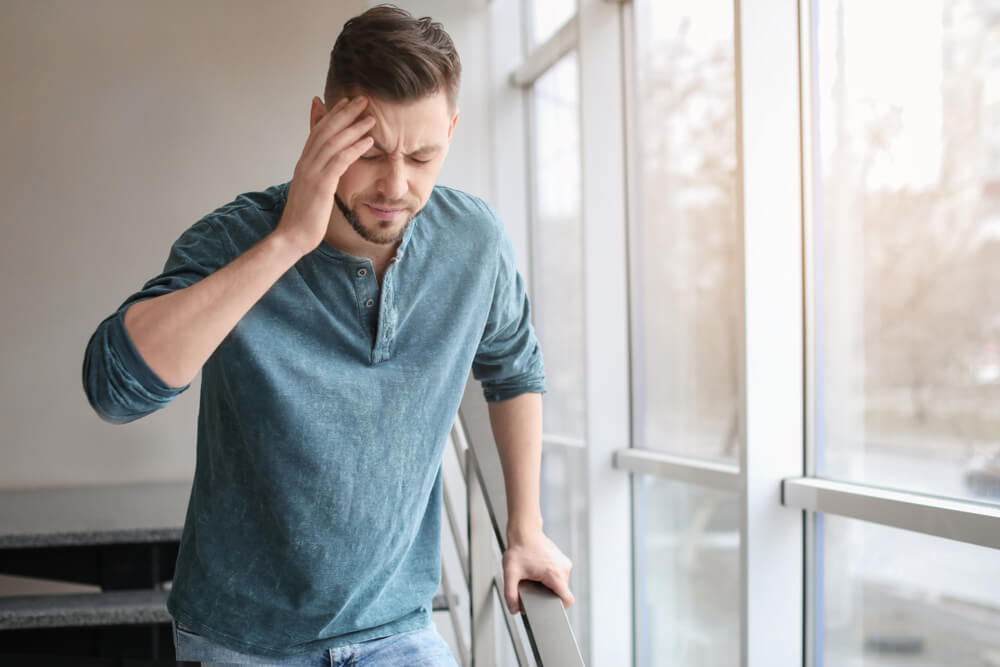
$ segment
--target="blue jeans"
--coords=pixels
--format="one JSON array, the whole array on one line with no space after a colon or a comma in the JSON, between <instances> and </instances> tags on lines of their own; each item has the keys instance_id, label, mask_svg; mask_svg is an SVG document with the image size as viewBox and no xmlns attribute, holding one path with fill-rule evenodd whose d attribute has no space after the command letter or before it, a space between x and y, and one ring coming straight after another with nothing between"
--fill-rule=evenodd
<instances>
[{"instance_id":1,"label":"blue jeans","mask_svg":"<svg viewBox=\"0 0 1000 667\"><path fill-rule=\"evenodd\" d=\"M432 624L429 628L400 633L387 637L318 651L290 658L271 658L240 653L218 645L173 621L176 660L181 661L200 662L204 665L271 665L281 667L395 667L404 665L408 667L458 667L455 659L448 646Z\"/></svg>"}]
</instances>

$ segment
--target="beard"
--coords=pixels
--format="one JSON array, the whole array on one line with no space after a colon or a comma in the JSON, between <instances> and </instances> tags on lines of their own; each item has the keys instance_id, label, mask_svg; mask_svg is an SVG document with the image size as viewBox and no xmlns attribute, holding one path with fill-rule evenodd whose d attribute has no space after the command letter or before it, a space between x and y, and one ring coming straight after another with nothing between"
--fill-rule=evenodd
<instances>
[{"instance_id":1,"label":"beard","mask_svg":"<svg viewBox=\"0 0 1000 667\"><path fill-rule=\"evenodd\" d=\"M353 230L366 241L381 245L389 245L400 241L410 224L423 209L418 209L410 215L396 232L392 228L395 222L378 220L373 227L368 227L363 224L357 210L349 208L336 192L334 196L336 205ZM371 202L379 207L388 203L384 198L376 198Z\"/></svg>"}]
</instances>

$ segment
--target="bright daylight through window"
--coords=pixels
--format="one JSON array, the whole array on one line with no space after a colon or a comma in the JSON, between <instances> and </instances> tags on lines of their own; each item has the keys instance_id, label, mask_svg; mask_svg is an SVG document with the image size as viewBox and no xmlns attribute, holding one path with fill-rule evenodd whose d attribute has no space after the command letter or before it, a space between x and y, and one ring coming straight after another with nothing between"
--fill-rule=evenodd
<instances>
[{"instance_id":1,"label":"bright daylight through window","mask_svg":"<svg viewBox=\"0 0 1000 667\"><path fill-rule=\"evenodd\" d=\"M736 163L734 33L733 3L727 0L666 2L637 0L625 11L632 11L632 124L634 136L630 165L636 185L631 228L634 446L698 458L737 462L740 450L740 379L743 350L741 312L742 258L736 202ZM635 482L636 665L736 665L740 652L739 569L739 497L734 494L637 474Z\"/></svg>"},{"instance_id":2,"label":"bright daylight through window","mask_svg":"<svg viewBox=\"0 0 1000 667\"><path fill-rule=\"evenodd\" d=\"M569 53L544 73L531 88L532 130L531 170L532 196L531 239L533 320L545 357L548 391L543 398L545 407L542 472L542 512L549 535L574 562L573 586L576 602L568 611L583 656L588 654L588 593L587 512L586 471L584 320L582 290L565 288L583 282L579 105L579 70L575 52ZM535 18L541 29L555 22L551 12L565 11L566 7L557 4L547 7L548 14L538 4Z\"/></svg>"},{"instance_id":3,"label":"bright daylight through window","mask_svg":"<svg viewBox=\"0 0 1000 667\"><path fill-rule=\"evenodd\" d=\"M812 104L813 163L809 169L814 188L812 277L815 303L814 453L816 476L990 503L1000 502L1000 29L1000 3L968 0L840 0L813 3ZM817 521L817 596L815 614L817 664L882 666L905 665L1000 665L1000 559L993 550L832 517Z\"/></svg>"}]
</instances>

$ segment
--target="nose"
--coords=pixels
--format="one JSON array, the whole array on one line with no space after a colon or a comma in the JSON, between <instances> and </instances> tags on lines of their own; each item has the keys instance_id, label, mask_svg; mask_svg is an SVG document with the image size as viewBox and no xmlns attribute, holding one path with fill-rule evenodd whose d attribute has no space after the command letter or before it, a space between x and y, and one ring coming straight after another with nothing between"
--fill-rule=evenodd
<instances>
[{"instance_id":1,"label":"nose","mask_svg":"<svg viewBox=\"0 0 1000 667\"><path fill-rule=\"evenodd\" d=\"M396 159L388 159L383 161L383 167L377 183L377 188L380 194L390 200L397 200L402 198L406 194L408 189L405 169L402 160Z\"/></svg>"}]
</instances>

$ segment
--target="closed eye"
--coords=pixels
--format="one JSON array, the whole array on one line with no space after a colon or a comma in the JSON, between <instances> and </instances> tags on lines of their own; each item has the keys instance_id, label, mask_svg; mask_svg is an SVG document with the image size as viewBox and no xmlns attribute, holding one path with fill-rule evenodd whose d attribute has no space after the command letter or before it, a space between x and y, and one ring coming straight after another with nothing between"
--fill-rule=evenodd
<instances>
[{"instance_id":1,"label":"closed eye","mask_svg":"<svg viewBox=\"0 0 1000 667\"><path fill-rule=\"evenodd\" d=\"M360 159L369 161L383 158L387 154L381 152L362 155ZM433 158L420 158L409 156L406 158L411 162L417 164L425 164L430 162Z\"/></svg>"}]
</instances>

